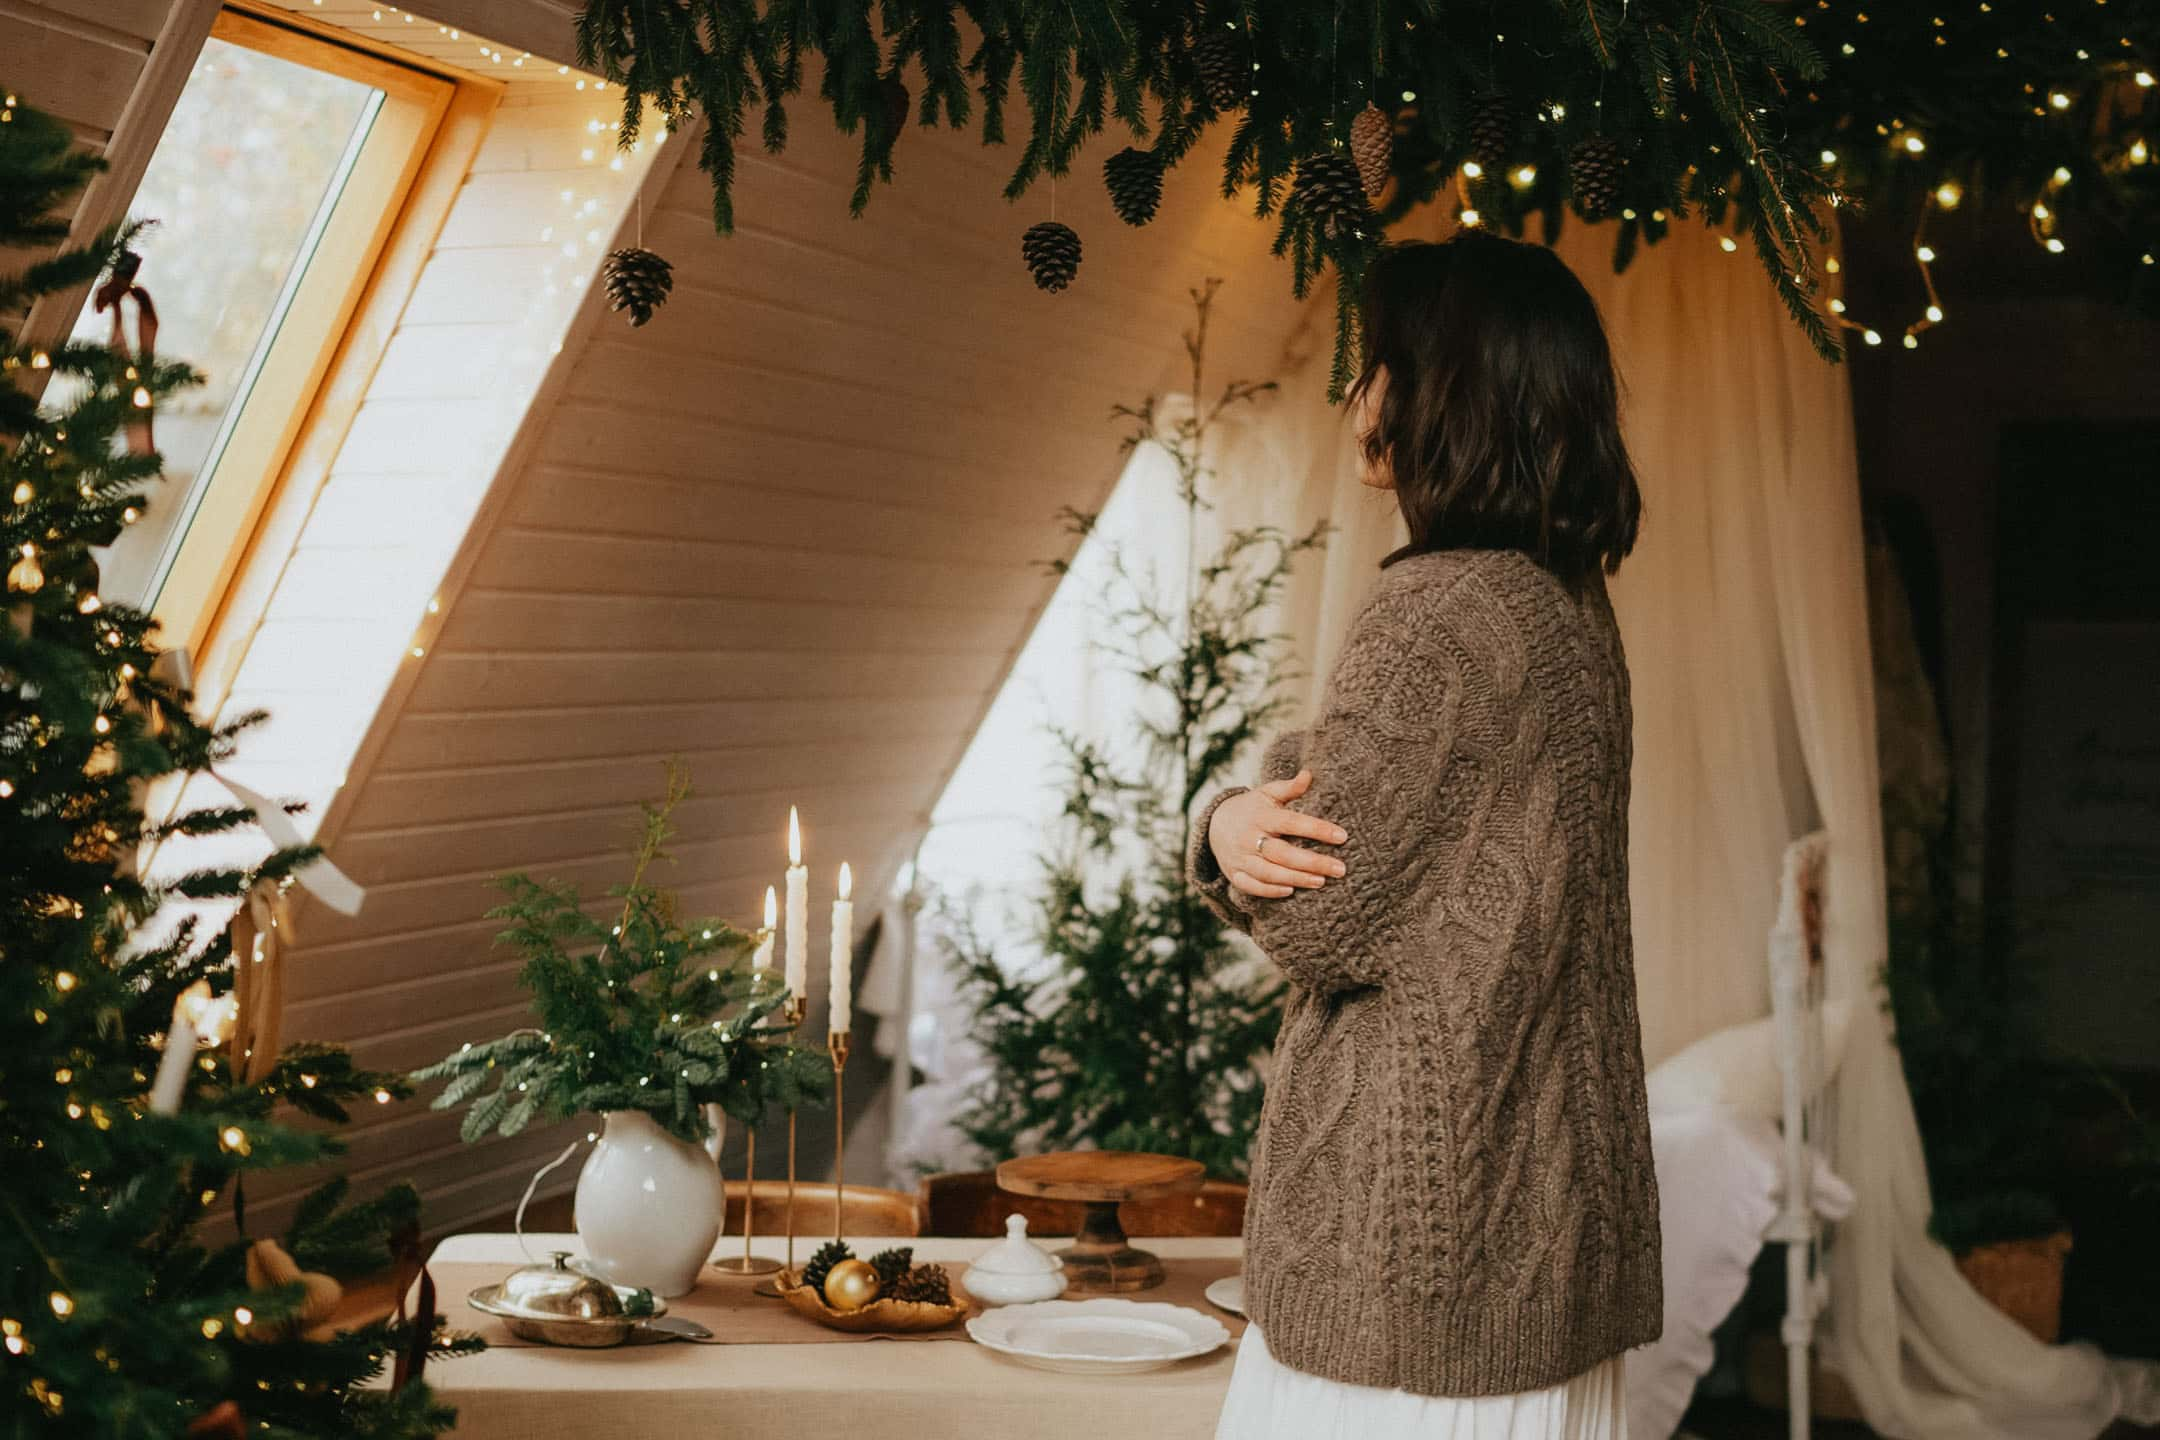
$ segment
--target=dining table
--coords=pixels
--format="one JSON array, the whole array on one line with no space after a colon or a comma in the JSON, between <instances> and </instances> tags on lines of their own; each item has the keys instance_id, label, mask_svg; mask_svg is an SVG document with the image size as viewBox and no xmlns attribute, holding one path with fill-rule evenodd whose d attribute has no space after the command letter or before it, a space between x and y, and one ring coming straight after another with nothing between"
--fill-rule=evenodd
<instances>
[{"instance_id":1,"label":"dining table","mask_svg":"<svg viewBox=\"0 0 2160 1440\"><path fill-rule=\"evenodd\" d=\"M1244 1321L1203 1297L1208 1284L1240 1272L1242 1242L1235 1238L1167 1237L1148 1241L1167 1271L1164 1285L1119 1298L1187 1305L1221 1322L1232 1338L1211 1353L1138 1374L1074 1374L1037 1368L974 1343L963 1322L929 1336L887 1337L843 1333L794 1313L783 1300L754 1294L758 1282L706 1267L694 1292L669 1302L673 1314L696 1317L713 1332L710 1340L637 1341L606 1349L569 1348L516 1339L496 1320L468 1308L467 1295L518 1268L579 1247L572 1234L475 1233L447 1237L429 1260L439 1306L455 1329L478 1331L491 1343L482 1353L430 1363L424 1377L440 1398L457 1409L457 1440L532 1440L536 1437L632 1437L636 1440L798 1436L808 1440L962 1433L1045 1440L1207 1440L1213 1433ZM904 1244L918 1263L942 1263L954 1279L994 1242L983 1238L863 1238L849 1239L859 1257ZM800 1260L819 1242L798 1240Z\"/></svg>"}]
</instances>

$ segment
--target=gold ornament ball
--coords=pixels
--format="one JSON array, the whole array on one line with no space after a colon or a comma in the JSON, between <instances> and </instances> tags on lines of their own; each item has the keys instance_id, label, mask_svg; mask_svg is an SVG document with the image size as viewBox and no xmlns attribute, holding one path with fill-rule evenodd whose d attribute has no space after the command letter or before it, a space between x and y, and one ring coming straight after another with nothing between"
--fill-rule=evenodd
<instances>
[{"instance_id":1,"label":"gold ornament ball","mask_svg":"<svg viewBox=\"0 0 2160 1440\"><path fill-rule=\"evenodd\" d=\"M861 1309L876 1299L880 1288L879 1278L874 1268L862 1259L849 1259L833 1264L823 1282L823 1295L828 1305L837 1311L848 1312Z\"/></svg>"}]
</instances>

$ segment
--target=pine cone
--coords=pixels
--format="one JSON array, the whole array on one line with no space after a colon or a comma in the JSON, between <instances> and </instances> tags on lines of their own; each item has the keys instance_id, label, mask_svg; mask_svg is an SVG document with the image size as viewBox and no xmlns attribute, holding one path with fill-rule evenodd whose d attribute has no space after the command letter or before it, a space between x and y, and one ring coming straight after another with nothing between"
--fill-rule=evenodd
<instances>
[{"instance_id":1,"label":"pine cone","mask_svg":"<svg viewBox=\"0 0 2160 1440\"><path fill-rule=\"evenodd\" d=\"M1570 181L1577 209L1585 219L1598 219L1610 212L1618 196L1624 163L1618 143L1607 136L1594 136L1575 146L1569 161Z\"/></svg>"},{"instance_id":2,"label":"pine cone","mask_svg":"<svg viewBox=\"0 0 2160 1440\"><path fill-rule=\"evenodd\" d=\"M890 1295L893 1289L909 1272L912 1267L912 1249L908 1247L896 1247L871 1256L868 1262L878 1275L881 1294Z\"/></svg>"},{"instance_id":3,"label":"pine cone","mask_svg":"<svg viewBox=\"0 0 2160 1440\"><path fill-rule=\"evenodd\" d=\"M1371 214L1356 163L1342 151L1331 149L1312 154L1299 162L1291 197L1326 237L1332 238L1350 233L1367 223Z\"/></svg>"},{"instance_id":4,"label":"pine cone","mask_svg":"<svg viewBox=\"0 0 2160 1440\"><path fill-rule=\"evenodd\" d=\"M1060 291L1070 284L1080 263L1082 250L1080 238L1071 228L1055 221L1044 221L1031 227L1024 233L1022 245L1023 256L1039 289L1054 293Z\"/></svg>"},{"instance_id":5,"label":"pine cone","mask_svg":"<svg viewBox=\"0 0 2160 1440\"><path fill-rule=\"evenodd\" d=\"M1390 178L1392 165L1393 123L1389 116L1369 101L1352 122L1349 139L1349 151L1358 171L1365 192L1370 202L1378 202Z\"/></svg>"},{"instance_id":6,"label":"pine cone","mask_svg":"<svg viewBox=\"0 0 2160 1440\"><path fill-rule=\"evenodd\" d=\"M948 1306L953 1303L948 1276L942 1265L926 1264L914 1267L898 1280L886 1294L886 1298L911 1302Z\"/></svg>"},{"instance_id":7,"label":"pine cone","mask_svg":"<svg viewBox=\"0 0 2160 1440\"><path fill-rule=\"evenodd\" d=\"M895 138L905 131L911 118L911 95L906 85L896 75L887 75L880 84L884 104L887 134Z\"/></svg>"},{"instance_id":8,"label":"pine cone","mask_svg":"<svg viewBox=\"0 0 2160 1440\"><path fill-rule=\"evenodd\" d=\"M853 1251L840 1240L827 1241L816 1250L801 1272L800 1283L817 1294L822 1295L825 1278L833 1266L843 1260L853 1258Z\"/></svg>"},{"instance_id":9,"label":"pine cone","mask_svg":"<svg viewBox=\"0 0 2160 1440\"><path fill-rule=\"evenodd\" d=\"M647 323L657 308L667 300L672 288L672 268L669 262L654 252L641 248L625 248L611 251L603 265L602 276L612 309L619 311L628 310L633 328Z\"/></svg>"},{"instance_id":10,"label":"pine cone","mask_svg":"<svg viewBox=\"0 0 2160 1440\"><path fill-rule=\"evenodd\" d=\"M1515 127L1511 109L1506 95L1494 94L1478 102L1471 112L1469 124L1469 155L1488 173L1497 174L1504 166L1512 147Z\"/></svg>"},{"instance_id":11,"label":"pine cone","mask_svg":"<svg viewBox=\"0 0 2160 1440\"><path fill-rule=\"evenodd\" d=\"M1200 81L1202 91L1208 102L1218 113L1234 110L1244 102L1250 88L1248 81L1249 71L1239 56L1228 28L1210 28L1204 30L1192 43L1190 50Z\"/></svg>"},{"instance_id":12,"label":"pine cone","mask_svg":"<svg viewBox=\"0 0 2160 1440\"><path fill-rule=\"evenodd\" d=\"M1162 194L1164 173L1161 159L1151 152L1128 147L1111 156L1104 164L1105 183L1114 208L1123 222L1135 226L1146 225L1156 214Z\"/></svg>"}]
</instances>

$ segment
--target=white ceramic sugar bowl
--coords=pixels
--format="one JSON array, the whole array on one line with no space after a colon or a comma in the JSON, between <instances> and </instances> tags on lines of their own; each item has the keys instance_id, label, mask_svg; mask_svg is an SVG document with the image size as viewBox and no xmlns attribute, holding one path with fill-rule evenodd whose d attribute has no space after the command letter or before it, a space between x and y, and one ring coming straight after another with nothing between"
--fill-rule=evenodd
<instances>
[{"instance_id":1,"label":"white ceramic sugar bowl","mask_svg":"<svg viewBox=\"0 0 2160 1440\"><path fill-rule=\"evenodd\" d=\"M987 1249L959 1278L964 1289L974 1298L991 1305L1031 1303L1056 1299L1064 1293L1063 1261L1028 1240L1026 1218L1018 1213L1008 1217L1006 1238Z\"/></svg>"}]
</instances>

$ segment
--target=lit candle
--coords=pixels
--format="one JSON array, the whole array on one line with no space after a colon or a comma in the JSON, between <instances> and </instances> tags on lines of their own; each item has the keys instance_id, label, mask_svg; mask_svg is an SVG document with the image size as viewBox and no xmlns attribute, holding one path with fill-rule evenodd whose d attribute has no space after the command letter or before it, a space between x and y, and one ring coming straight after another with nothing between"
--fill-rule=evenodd
<instances>
[{"instance_id":1,"label":"lit candle","mask_svg":"<svg viewBox=\"0 0 2160 1440\"><path fill-rule=\"evenodd\" d=\"M796 808L791 806L788 843L789 865L786 872L785 945L785 980L790 996L800 999L807 995L808 935L808 871L803 864L799 820Z\"/></svg>"},{"instance_id":2,"label":"lit candle","mask_svg":"<svg viewBox=\"0 0 2160 1440\"><path fill-rule=\"evenodd\" d=\"M852 932L851 869L844 861L839 872L837 897L833 903L830 941L831 965L828 1030L837 1033L851 1029L851 948Z\"/></svg>"},{"instance_id":3,"label":"lit candle","mask_svg":"<svg viewBox=\"0 0 2160 1440\"><path fill-rule=\"evenodd\" d=\"M181 1107L189 1066L194 1062L198 1046L213 1047L222 1043L237 1015L237 1003L231 994L213 999L207 982L199 980L183 991L176 999L161 1061L149 1096L153 1112L172 1115Z\"/></svg>"},{"instance_id":4,"label":"lit candle","mask_svg":"<svg viewBox=\"0 0 2160 1440\"><path fill-rule=\"evenodd\" d=\"M776 928L776 894L773 887L768 886L765 898L763 926L753 957L753 969L767 969L772 965Z\"/></svg>"}]
</instances>

